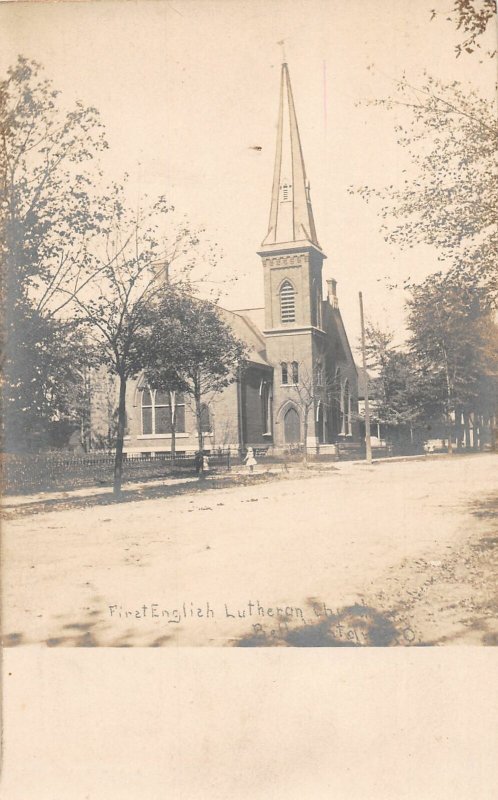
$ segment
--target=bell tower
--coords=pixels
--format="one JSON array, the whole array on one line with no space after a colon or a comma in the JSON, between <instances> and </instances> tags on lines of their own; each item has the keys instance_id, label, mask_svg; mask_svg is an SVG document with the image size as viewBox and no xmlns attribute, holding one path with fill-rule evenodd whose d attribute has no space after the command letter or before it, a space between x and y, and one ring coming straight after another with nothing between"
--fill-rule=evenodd
<instances>
[{"instance_id":1,"label":"bell tower","mask_svg":"<svg viewBox=\"0 0 498 800\"><path fill-rule=\"evenodd\" d=\"M268 230L258 253L262 260L264 275L265 309L265 335L268 356L274 367L274 395L277 427L280 417L282 425L279 431L275 430L277 443L285 444L284 416L296 400L298 383L305 375L308 380L312 379L319 354L323 348L325 333L323 328L322 265L325 258L317 239L310 194L310 184L306 174L288 66L283 62L281 71L280 94L276 149ZM304 437L301 418L300 441ZM297 403L294 413L300 411Z\"/></svg>"},{"instance_id":2,"label":"bell tower","mask_svg":"<svg viewBox=\"0 0 498 800\"><path fill-rule=\"evenodd\" d=\"M265 297L265 333L270 334L277 331L287 331L298 328L321 328L322 265L325 258L317 239L310 194L310 184L306 174L288 66L283 62L281 72L280 95L276 150L268 230L258 253L262 258L264 273Z\"/></svg>"}]
</instances>

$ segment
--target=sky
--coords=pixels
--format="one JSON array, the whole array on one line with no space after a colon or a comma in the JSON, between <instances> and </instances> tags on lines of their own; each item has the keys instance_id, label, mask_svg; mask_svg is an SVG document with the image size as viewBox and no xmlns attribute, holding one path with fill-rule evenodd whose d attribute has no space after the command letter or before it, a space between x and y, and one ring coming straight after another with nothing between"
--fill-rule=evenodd
<instances>
[{"instance_id":1,"label":"sky","mask_svg":"<svg viewBox=\"0 0 498 800\"><path fill-rule=\"evenodd\" d=\"M282 39L290 72L319 242L327 255L323 277L337 279L339 302L352 346L357 346L359 334L358 292L363 291L366 318L403 335L403 291L389 290L385 284L401 284L408 276L416 281L439 268L435 251L424 245L405 253L383 241L377 207L349 192L349 187L399 185L408 154L396 144L395 123L403 120L404 110L392 113L364 102L393 95L394 81L404 71L412 82L420 81L424 69L440 79L469 82L487 96L492 97L497 63L474 56L455 58L454 45L462 39L443 14L452 4L447 0L171 0L98 2L0 3L0 69L3 74L19 53L41 62L68 104L76 98L99 109L111 144L102 164L109 180L128 172L131 200L164 194L195 227L204 226L206 240L217 244L223 253L215 278L228 281L222 303L229 308L261 307L263 298L262 269L257 252L268 226L276 131ZM432 22L431 8L442 11Z\"/></svg>"}]
</instances>

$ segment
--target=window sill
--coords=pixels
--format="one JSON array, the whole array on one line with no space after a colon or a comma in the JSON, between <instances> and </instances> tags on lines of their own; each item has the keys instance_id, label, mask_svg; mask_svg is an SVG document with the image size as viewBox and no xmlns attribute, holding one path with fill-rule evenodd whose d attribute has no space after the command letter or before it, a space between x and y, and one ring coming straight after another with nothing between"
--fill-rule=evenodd
<instances>
[{"instance_id":1,"label":"window sill","mask_svg":"<svg viewBox=\"0 0 498 800\"><path fill-rule=\"evenodd\" d=\"M159 439L171 439L173 435L169 434L141 434L136 436L137 440L152 439L156 440ZM189 438L191 434L183 432L181 433L176 433L176 439L185 438Z\"/></svg>"}]
</instances>

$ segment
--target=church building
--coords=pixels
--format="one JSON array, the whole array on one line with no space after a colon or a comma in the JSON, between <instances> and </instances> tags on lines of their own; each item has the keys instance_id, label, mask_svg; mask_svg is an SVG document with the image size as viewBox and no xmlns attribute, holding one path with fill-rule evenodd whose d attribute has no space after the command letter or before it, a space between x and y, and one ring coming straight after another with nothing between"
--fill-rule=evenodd
<instances>
[{"instance_id":1,"label":"church building","mask_svg":"<svg viewBox=\"0 0 498 800\"><path fill-rule=\"evenodd\" d=\"M276 150L268 229L259 249L264 278L264 303L263 307L230 311L220 308L220 314L249 349L249 362L241 377L222 392L206 400L203 410L204 447L207 452L229 447L242 451L250 446L280 453L305 445L313 452L334 453L338 443L358 441L358 380L357 371L339 309L335 281L327 279L325 300L322 272L325 255L318 241L288 68L285 62L281 70L279 111ZM139 380L129 386L127 401L127 434L124 447L127 453L158 453L170 450L171 444L169 397L167 393L151 390ZM176 403L176 449L178 453L197 451L198 445L195 414L184 398L178 397Z\"/></svg>"}]
</instances>

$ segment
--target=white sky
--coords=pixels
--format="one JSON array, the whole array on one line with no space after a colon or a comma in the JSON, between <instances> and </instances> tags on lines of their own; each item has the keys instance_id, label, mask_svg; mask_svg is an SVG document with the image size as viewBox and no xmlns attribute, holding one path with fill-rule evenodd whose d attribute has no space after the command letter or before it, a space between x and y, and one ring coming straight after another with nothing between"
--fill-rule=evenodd
<instances>
[{"instance_id":1,"label":"white sky","mask_svg":"<svg viewBox=\"0 0 498 800\"><path fill-rule=\"evenodd\" d=\"M222 302L229 308L262 306L262 270L256 252L267 230L275 143L281 50L277 42L285 38L287 54L319 242L328 256L324 276L338 279L339 300L352 346L356 347L359 331L358 290L363 291L367 317L398 330L403 327L402 294L384 289L384 276L401 283L407 276L417 280L438 267L435 253L425 246L403 254L383 242L375 207L348 193L349 185L380 185L400 182L407 155L396 143L393 114L355 104L362 100L384 97L392 93L392 80L404 70L414 83L424 70L443 79L470 81L485 94L492 97L497 63L474 56L455 58L454 47L461 37L443 15L430 23L430 9L448 10L449 0L193 0L119 2L42 3L6 3L0 6L0 66L2 73L19 53L40 61L65 97L98 107L106 126L111 147L103 166L111 179L130 172L133 193L164 194L196 225L205 225L207 238L221 246L225 255L219 271L239 278Z\"/></svg>"}]
</instances>

